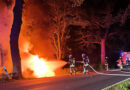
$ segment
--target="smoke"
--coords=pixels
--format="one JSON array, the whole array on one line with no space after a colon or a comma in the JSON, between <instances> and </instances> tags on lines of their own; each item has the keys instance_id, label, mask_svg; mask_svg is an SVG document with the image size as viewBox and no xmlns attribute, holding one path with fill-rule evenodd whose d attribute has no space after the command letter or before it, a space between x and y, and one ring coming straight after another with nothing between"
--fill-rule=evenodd
<instances>
[{"instance_id":1,"label":"smoke","mask_svg":"<svg viewBox=\"0 0 130 90\"><path fill-rule=\"evenodd\" d=\"M49 17L46 6L45 7L44 2L42 3L35 0L25 0L25 5L24 3L22 22L23 20L22 28L20 34L20 36L19 45L21 49L24 45L26 41L27 42L31 43L32 47L33 48L28 51L34 55L40 55L38 56L43 57L49 59L55 58L54 55L55 50L54 49L51 43L50 39L50 35L51 27L49 23L50 23L49 21Z\"/></svg>"}]
</instances>

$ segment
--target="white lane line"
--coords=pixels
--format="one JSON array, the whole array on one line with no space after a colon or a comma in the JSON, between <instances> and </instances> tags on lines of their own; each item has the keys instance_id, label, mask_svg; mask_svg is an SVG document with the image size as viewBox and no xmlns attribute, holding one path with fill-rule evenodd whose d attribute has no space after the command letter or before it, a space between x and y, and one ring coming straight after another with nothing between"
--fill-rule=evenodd
<instances>
[{"instance_id":1,"label":"white lane line","mask_svg":"<svg viewBox=\"0 0 130 90\"><path fill-rule=\"evenodd\" d=\"M130 73L130 72L121 71L121 72L126 73Z\"/></svg>"},{"instance_id":2,"label":"white lane line","mask_svg":"<svg viewBox=\"0 0 130 90\"><path fill-rule=\"evenodd\" d=\"M121 71L121 69L117 69L115 70L107 70L110 71Z\"/></svg>"}]
</instances>

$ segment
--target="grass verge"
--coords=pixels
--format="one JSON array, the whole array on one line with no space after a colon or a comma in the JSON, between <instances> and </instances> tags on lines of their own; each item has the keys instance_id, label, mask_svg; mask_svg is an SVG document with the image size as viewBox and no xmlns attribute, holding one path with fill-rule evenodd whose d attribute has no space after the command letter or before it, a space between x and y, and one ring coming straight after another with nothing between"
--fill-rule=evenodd
<instances>
[{"instance_id":1,"label":"grass verge","mask_svg":"<svg viewBox=\"0 0 130 90\"><path fill-rule=\"evenodd\" d=\"M130 78L124 81L111 86L105 88L104 90L130 90Z\"/></svg>"}]
</instances>

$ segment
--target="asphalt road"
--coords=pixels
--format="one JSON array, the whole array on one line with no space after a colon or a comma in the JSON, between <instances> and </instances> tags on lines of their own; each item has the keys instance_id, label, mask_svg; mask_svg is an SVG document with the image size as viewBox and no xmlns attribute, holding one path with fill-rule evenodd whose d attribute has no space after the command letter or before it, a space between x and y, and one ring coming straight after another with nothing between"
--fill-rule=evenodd
<instances>
[{"instance_id":1,"label":"asphalt road","mask_svg":"<svg viewBox=\"0 0 130 90\"><path fill-rule=\"evenodd\" d=\"M22 80L7 82L0 82L0 90L100 90L106 87L121 81L126 79L130 78L130 76L115 76L104 75L92 74L90 73L89 75L85 76L81 75L71 76L68 75L56 77L44 78L36 79L26 80ZM105 73L122 74L123 74L123 72L117 71L113 71L111 72L105 72ZM128 74L130 75L130 73L126 73L124 74Z\"/></svg>"}]
</instances>

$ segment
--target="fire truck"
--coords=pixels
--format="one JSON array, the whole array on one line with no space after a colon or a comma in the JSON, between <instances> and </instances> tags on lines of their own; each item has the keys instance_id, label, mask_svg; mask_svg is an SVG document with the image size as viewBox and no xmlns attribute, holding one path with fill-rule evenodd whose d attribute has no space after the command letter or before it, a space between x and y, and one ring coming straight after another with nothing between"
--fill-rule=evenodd
<instances>
[{"instance_id":1,"label":"fire truck","mask_svg":"<svg viewBox=\"0 0 130 90\"><path fill-rule=\"evenodd\" d=\"M116 62L118 62L118 66L122 69L120 70L126 70L130 71L130 52L121 52L120 57L120 59Z\"/></svg>"}]
</instances>

